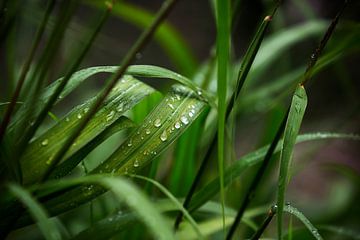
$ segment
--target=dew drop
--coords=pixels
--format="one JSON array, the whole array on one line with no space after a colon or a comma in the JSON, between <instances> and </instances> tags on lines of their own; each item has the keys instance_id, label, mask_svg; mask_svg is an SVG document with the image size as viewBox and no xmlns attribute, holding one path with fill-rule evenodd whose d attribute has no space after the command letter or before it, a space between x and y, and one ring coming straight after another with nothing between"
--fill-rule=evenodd
<instances>
[{"instance_id":1,"label":"dew drop","mask_svg":"<svg viewBox=\"0 0 360 240\"><path fill-rule=\"evenodd\" d=\"M163 142L167 140L167 135L166 130L164 130L160 137L161 141L163 141Z\"/></svg>"},{"instance_id":2,"label":"dew drop","mask_svg":"<svg viewBox=\"0 0 360 240\"><path fill-rule=\"evenodd\" d=\"M174 104L168 103L168 105L173 111L175 109L173 105Z\"/></svg>"},{"instance_id":3,"label":"dew drop","mask_svg":"<svg viewBox=\"0 0 360 240\"><path fill-rule=\"evenodd\" d=\"M87 107L84 109L84 113L87 113L89 111L89 107Z\"/></svg>"},{"instance_id":4,"label":"dew drop","mask_svg":"<svg viewBox=\"0 0 360 240\"><path fill-rule=\"evenodd\" d=\"M116 111L111 111L106 117L106 121L108 121L112 120L113 116L114 118L115 112Z\"/></svg>"},{"instance_id":5,"label":"dew drop","mask_svg":"<svg viewBox=\"0 0 360 240\"><path fill-rule=\"evenodd\" d=\"M202 91L201 90L197 90L197 93L200 97L202 95Z\"/></svg>"},{"instance_id":6,"label":"dew drop","mask_svg":"<svg viewBox=\"0 0 360 240\"><path fill-rule=\"evenodd\" d=\"M145 132L148 136L151 132L149 129L146 129Z\"/></svg>"},{"instance_id":7,"label":"dew drop","mask_svg":"<svg viewBox=\"0 0 360 240\"><path fill-rule=\"evenodd\" d=\"M124 108L124 103L123 102L119 104L116 109L118 112L122 112Z\"/></svg>"},{"instance_id":8,"label":"dew drop","mask_svg":"<svg viewBox=\"0 0 360 240\"><path fill-rule=\"evenodd\" d=\"M185 116L181 116L180 120L182 120L180 121L186 125L190 122L189 121L187 117Z\"/></svg>"},{"instance_id":9,"label":"dew drop","mask_svg":"<svg viewBox=\"0 0 360 240\"><path fill-rule=\"evenodd\" d=\"M44 139L41 143L42 146L47 146L49 142L48 139Z\"/></svg>"},{"instance_id":10,"label":"dew drop","mask_svg":"<svg viewBox=\"0 0 360 240\"><path fill-rule=\"evenodd\" d=\"M69 122L70 120L69 116L68 118L67 116L65 119L66 122Z\"/></svg>"},{"instance_id":11,"label":"dew drop","mask_svg":"<svg viewBox=\"0 0 360 240\"><path fill-rule=\"evenodd\" d=\"M161 122L160 119L156 119L154 122L154 126L156 127L160 127L161 126Z\"/></svg>"},{"instance_id":12,"label":"dew drop","mask_svg":"<svg viewBox=\"0 0 360 240\"><path fill-rule=\"evenodd\" d=\"M193 117L194 116L194 112L192 110L188 113L189 117Z\"/></svg>"},{"instance_id":13,"label":"dew drop","mask_svg":"<svg viewBox=\"0 0 360 240\"><path fill-rule=\"evenodd\" d=\"M138 160L135 160L133 164L133 166L136 168L140 166L138 165L140 165Z\"/></svg>"},{"instance_id":14,"label":"dew drop","mask_svg":"<svg viewBox=\"0 0 360 240\"><path fill-rule=\"evenodd\" d=\"M175 128L178 129L181 127L181 124L178 122L175 123Z\"/></svg>"},{"instance_id":15,"label":"dew drop","mask_svg":"<svg viewBox=\"0 0 360 240\"><path fill-rule=\"evenodd\" d=\"M132 146L132 142L130 140L127 145L129 147L131 147Z\"/></svg>"},{"instance_id":16,"label":"dew drop","mask_svg":"<svg viewBox=\"0 0 360 240\"><path fill-rule=\"evenodd\" d=\"M83 118L82 117L82 116L79 112L77 115L78 120L79 119Z\"/></svg>"}]
</instances>

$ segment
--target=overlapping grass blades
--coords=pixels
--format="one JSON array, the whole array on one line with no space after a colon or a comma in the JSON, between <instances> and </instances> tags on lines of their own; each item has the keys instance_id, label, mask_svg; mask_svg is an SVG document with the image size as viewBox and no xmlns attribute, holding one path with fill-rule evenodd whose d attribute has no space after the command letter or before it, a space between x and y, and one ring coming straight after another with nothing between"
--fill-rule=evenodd
<instances>
[{"instance_id":1,"label":"overlapping grass blades","mask_svg":"<svg viewBox=\"0 0 360 240\"><path fill-rule=\"evenodd\" d=\"M170 240L175 239L170 226L165 218L151 201L140 189L126 179L119 177L112 177L104 175L92 175L94 176L89 176L72 179L64 179L61 181L50 181L44 184L36 186L33 190L50 192L77 186L85 185L87 186L86 191L91 192L91 189L100 186L111 191L119 201L124 202L135 212L140 221L142 221L149 229L152 235L157 239Z\"/></svg>"},{"instance_id":2,"label":"overlapping grass blades","mask_svg":"<svg viewBox=\"0 0 360 240\"><path fill-rule=\"evenodd\" d=\"M42 205L35 200L27 190L18 185L11 184L8 186L11 193L23 203L26 207L30 213L34 220L38 225L42 233L47 240L58 240L62 239L60 231L54 222L50 219Z\"/></svg>"},{"instance_id":3,"label":"overlapping grass blades","mask_svg":"<svg viewBox=\"0 0 360 240\"><path fill-rule=\"evenodd\" d=\"M230 184L237 178L247 169L259 163L261 163L265 155L268 150L269 146L265 146L257 150L247 154L239 159L239 160L231 164L225 171L224 183L226 187ZM218 179L216 178L206 185L195 194L189 208L189 211L192 212L200 207L213 197L219 192ZM310 133L297 136L296 140L296 144L304 142L319 140L334 139L346 139L360 141L360 136L358 135L320 132L318 133ZM274 154L279 152L283 143L284 142L280 141L275 149Z\"/></svg>"},{"instance_id":4,"label":"overlapping grass blades","mask_svg":"<svg viewBox=\"0 0 360 240\"><path fill-rule=\"evenodd\" d=\"M24 184L29 184L34 183L40 180L50 164L55 154L62 146L67 137L77 126L77 124L88 111L91 105L98 97L94 97L83 104L75 108L70 112L59 122L35 140L29 144L22 157L21 162L23 173L23 180ZM125 76L111 92L103 104L100 109L77 138L64 157L65 159L73 155L114 122L128 110L132 108L136 104L145 97L154 91L154 89L130 76Z\"/></svg>"},{"instance_id":5,"label":"overlapping grass blades","mask_svg":"<svg viewBox=\"0 0 360 240\"><path fill-rule=\"evenodd\" d=\"M180 85L175 85L172 90L152 112L147 117L140 126L132 131L127 139L111 156L89 174L103 173L122 174L130 173L128 174L136 173L142 168L148 164L163 151L185 131L199 115L206 105L201 96L184 86ZM95 187L89 190L86 186L74 189L54 199L50 200L45 203L51 214L58 214L86 202L104 192L103 188Z\"/></svg>"}]
</instances>

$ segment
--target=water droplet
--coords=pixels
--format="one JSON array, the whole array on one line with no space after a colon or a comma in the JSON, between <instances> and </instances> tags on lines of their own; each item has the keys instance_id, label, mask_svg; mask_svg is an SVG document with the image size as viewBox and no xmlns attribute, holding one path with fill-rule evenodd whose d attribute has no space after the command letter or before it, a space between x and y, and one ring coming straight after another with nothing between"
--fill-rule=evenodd
<instances>
[{"instance_id":1,"label":"water droplet","mask_svg":"<svg viewBox=\"0 0 360 240\"><path fill-rule=\"evenodd\" d=\"M193 117L194 116L194 112L192 110L188 113L189 117Z\"/></svg>"},{"instance_id":2,"label":"water droplet","mask_svg":"<svg viewBox=\"0 0 360 240\"><path fill-rule=\"evenodd\" d=\"M139 52L140 53L136 53L136 59L138 60L142 58L142 54Z\"/></svg>"},{"instance_id":3,"label":"water droplet","mask_svg":"<svg viewBox=\"0 0 360 240\"><path fill-rule=\"evenodd\" d=\"M130 140L127 145L129 147L131 147L132 146L132 142Z\"/></svg>"},{"instance_id":4,"label":"water droplet","mask_svg":"<svg viewBox=\"0 0 360 240\"><path fill-rule=\"evenodd\" d=\"M181 127L181 124L178 122L175 123L175 128L178 129Z\"/></svg>"},{"instance_id":5,"label":"water droplet","mask_svg":"<svg viewBox=\"0 0 360 240\"><path fill-rule=\"evenodd\" d=\"M84 113L87 113L89 111L89 107L87 107L84 109Z\"/></svg>"},{"instance_id":6,"label":"water droplet","mask_svg":"<svg viewBox=\"0 0 360 240\"><path fill-rule=\"evenodd\" d=\"M140 165L138 160L135 160L133 164L133 166L136 168L140 166L138 165Z\"/></svg>"},{"instance_id":7,"label":"water droplet","mask_svg":"<svg viewBox=\"0 0 360 240\"><path fill-rule=\"evenodd\" d=\"M151 132L149 129L146 129L145 132L148 136Z\"/></svg>"},{"instance_id":8,"label":"water droplet","mask_svg":"<svg viewBox=\"0 0 360 240\"><path fill-rule=\"evenodd\" d=\"M160 119L156 119L154 122L154 126L156 127L160 127L161 125L161 120Z\"/></svg>"},{"instance_id":9,"label":"water droplet","mask_svg":"<svg viewBox=\"0 0 360 240\"><path fill-rule=\"evenodd\" d=\"M112 120L113 116L114 118L115 112L116 111L111 111L106 117L106 121L108 121Z\"/></svg>"},{"instance_id":10,"label":"water droplet","mask_svg":"<svg viewBox=\"0 0 360 240\"><path fill-rule=\"evenodd\" d=\"M180 120L182 120L180 121L186 125L190 122L189 121L187 117L185 116L181 116Z\"/></svg>"},{"instance_id":11,"label":"water droplet","mask_svg":"<svg viewBox=\"0 0 360 240\"><path fill-rule=\"evenodd\" d=\"M47 146L49 142L48 139L44 139L41 143L42 146Z\"/></svg>"},{"instance_id":12,"label":"water droplet","mask_svg":"<svg viewBox=\"0 0 360 240\"><path fill-rule=\"evenodd\" d=\"M198 89L200 90L197 90L197 93L200 97L202 94L202 90Z\"/></svg>"},{"instance_id":13,"label":"water droplet","mask_svg":"<svg viewBox=\"0 0 360 240\"><path fill-rule=\"evenodd\" d=\"M174 104L168 103L168 105L173 111L175 109L173 105Z\"/></svg>"},{"instance_id":14,"label":"water droplet","mask_svg":"<svg viewBox=\"0 0 360 240\"><path fill-rule=\"evenodd\" d=\"M68 118L67 116L65 119L66 122L69 122L70 120L69 116Z\"/></svg>"},{"instance_id":15,"label":"water droplet","mask_svg":"<svg viewBox=\"0 0 360 240\"><path fill-rule=\"evenodd\" d=\"M290 206L290 202L286 202L285 204L286 206Z\"/></svg>"},{"instance_id":16,"label":"water droplet","mask_svg":"<svg viewBox=\"0 0 360 240\"><path fill-rule=\"evenodd\" d=\"M160 137L161 141L166 141L167 139L167 135L166 130L164 130Z\"/></svg>"},{"instance_id":17,"label":"water droplet","mask_svg":"<svg viewBox=\"0 0 360 240\"><path fill-rule=\"evenodd\" d=\"M312 53L311 58L313 61L316 57L316 55L314 54L313 55Z\"/></svg>"},{"instance_id":18,"label":"water droplet","mask_svg":"<svg viewBox=\"0 0 360 240\"><path fill-rule=\"evenodd\" d=\"M79 112L77 115L78 120L79 119L83 118L82 117L82 116Z\"/></svg>"},{"instance_id":19,"label":"water droplet","mask_svg":"<svg viewBox=\"0 0 360 240\"><path fill-rule=\"evenodd\" d=\"M124 108L124 103L123 102L119 104L116 109L118 112L122 112Z\"/></svg>"}]
</instances>

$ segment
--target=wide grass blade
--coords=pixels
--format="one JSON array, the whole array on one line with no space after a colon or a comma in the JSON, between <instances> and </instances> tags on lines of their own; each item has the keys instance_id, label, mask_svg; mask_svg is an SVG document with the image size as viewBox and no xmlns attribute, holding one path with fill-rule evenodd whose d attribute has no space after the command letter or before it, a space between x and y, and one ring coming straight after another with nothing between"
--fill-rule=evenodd
<instances>
[{"instance_id":1,"label":"wide grass blade","mask_svg":"<svg viewBox=\"0 0 360 240\"><path fill-rule=\"evenodd\" d=\"M224 181L225 148L225 130L226 108L227 87L228 69L230 58L230 21L231 17L230 10L230 5L229 1L224 1L218 0L215 2L216 16L216 26L217 32L216 43L217 65L217 85L218 107L218 153L218 168L220 179L219 183L220 185L220 193L223 211L224 211L225 200ZM223 212L224 218L223 222L225 228L225 216Z\"/></svg>"},{"instance_id":2,"label":"wide grass blade","mask_svg":"<svg viewBox=\"0 0 360 240\"><path fill-rule=\"evenodd\" d=\"M247 169L261 162L265 155L268 150L269 146L265 146L257 150L247 154L232 164L227 168L225 172L225 176L224 181L226 187L233 181L240 176ZM197 209L219 193L218 178L215 178L195 194L191 203L189 207L189 211L192 212ZM318 133L310 133L297 136L296 143L297 144L304 142L319 140L334 139L346 139L360 141L360 135L332 133L320 132ZM278 153L281 149L283 142L282 139L278 144L274 152L274 154Z\"/></svg>"},{"instance_id":3,"label":"wide grass blade","mask_svg":"<svg viewBox=\"0 0 360 240\"><path fill-rule=\"evenodd\" d=\"M28 145L21 159L21 164L23 171L23 180L24 184L30 184L39 181L45 173L52 162L55 154L63 145L67 137L77 126L77 124L89 110L92 103L98 98L94 97L83 104L75 108L69 113L58 123ZM128 110L132 108L136 104L145 97L155 90L130 76L125 76L112 91L107 98L96 115L92 118L87 126L78 137L74 143L70 148L64 158L65 159L73 155L114 122Z\"/></svg>"},{"instance_id":4,"label":"wide grass blade","mask_svg":"<svg viewBox=\"0 0 360 240\"><path fill-rule=\"evenodd\" d=\"M283 210L285 203L285 197L286 187L290 179L290 169L293 150L305 111L307 104L307 97L306 92L303 86L299 85L295 91L292 100L286 124L284 132L284 139L281 152L280 163L280 171L279 176L277 201L278 211L277 219L278 225L278 238L281 239L282 238L283 220Z\"/></svg>"},{"instance_id":5,"label":"wide grass blade","mask_svg":"<svg viewBox=\"0 0 360 240\"><path fill-rule=\"evenodd\" d=\"M30 193L20 186L11 183L8 187L9 187L10 192L24 204L27 208L29 212L34 219L37 223L42 233L47 240L58 240L62 239L61 234L58 228L54 222L50 220L47 214L45 209L32 197Z\"/></svg>"},{"instance_id":6,"label":"wide grass blade","mask_svg":"<svg viewBox=\"0 0 360 240\"><path fill-rule=\"evenodd\" d=\"M198 116L207 104L197 94L187 87L180 85L175 85L172 90L152 112L148 116L138 128L134 129L130 135L114 153L105 161L89 174L104 173L111 173L115 175L129 173L136 173L153 160L163 151L173 143L193 122ZM51 214L57 214L73 208L92 199L105 191L103 188L95 187L88 191L86 185L70 191L54 199L47 201L46 205Z\"/></svg>"},{"instance_id":7,"label":"wide grass blade","mask_svg":"<svg viewBox=\"0 0 360 240\"><path fill-rule=\"evenodd\" d=\"M174 65L176 66L180 73L184 74L186 76L192 76L195 71L198 64L192 50L185 40L177 30L170 23L165 21L157 30L155 33L154 38L165 51L168 56ZM149 26L151 22L154 17L152 13L142 8L131 3L122 1L114 5L112 12L114 16L119 17L141 29L145 29ZM96 0L98 1L82 1L86 4L95 7L100 8L104 1Z\"/></svg>"}]
</instances>

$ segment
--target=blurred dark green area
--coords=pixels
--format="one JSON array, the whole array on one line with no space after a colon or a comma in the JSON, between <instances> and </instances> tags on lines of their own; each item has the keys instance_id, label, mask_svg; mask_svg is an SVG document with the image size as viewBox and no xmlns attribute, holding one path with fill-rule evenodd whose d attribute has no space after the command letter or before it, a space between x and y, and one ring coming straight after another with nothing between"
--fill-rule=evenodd
<instances>
[{"instance_id":1,"label":"blurred dark green area","mask_svg":"<svg viewBox=\"0 0 360 240\"><path fill-rule=\"evenodd\" d=\"M315 223L326 225L339 225L357 229L360 224L359 190L360 174L360 144L356 141L333 140L311 143L304 143L296 147L292 182L289 186L288 199ZM313 77L307 89L309 101L300 133L324 131L360 134L360 67L360 38L353 42L353 51L323 69ZM137 64L147 64L165 67L191 78L211 54L216 38L216 29L211 4L207 1L181 0L169 16L167 23L179 34L180 40L187 49L180 49L188 59L189 64L177 62L175 57L169 57L169 51L160 40L153 40L144 51L138 54ZM46 1L12 1L19 4L10 27L2 37L0 45L0 102L8 102L14 89L21 65L27 55L34 35L44 10ZM240 104L237 122L234 154L237 159L244 154L268 143L272 138L289 102L292 91L287 88L282 92L277 92L258 101L251 101ZM143 29L125 17L113 16L107 22L80 68L103 65L117 65L132 45ZM293 44L273 60L266 70L248 77L251 82L242 95L247 96L252 92L276 80L294 70L304 70L309 57L316 47L325 29ZM341 5L343 1L309 0L285 0L273 20L268 36L311 21L323 21L328 24ZM75 50L84 43L82 39L84 34L99 18L101 10L93 6L91 0L80 2L68 28L56 58L52 65L47 78L49 83L64 75ZM242 57L261 20L270 12L273 1L242 0L233 2L238 9L233 32L232 55L234 61ZM353 34L360 36L360 1L350 1L324 54L340 45L343 39ZM108 75L100 74L70 95L63 104L54 108L54 113L60 116L101 89ZM276 188L277 164L273 163L264 180L254 205L266 204L275 198ZM251 168L240 180L233 183L234 191L228 191L227 196L228 204L234 208L238 207L238 201L255 170ZM136 0L125 2L155 13L163 1ZM166 187L170 185L170 177L165 174L171 167L171 160L167 156L165 167L157 176ZM166 93L173 82L142 79L147 83ZM311 238L300 228L293 239L306 239ZM183 197L187 189L180 189L178 197ZM70 215L65 217L70 223L77 220ZM340 239L332 238L320 229L326 239ZM214 172L208 172L208 179L212 179ZM4 112L5 105L0 107L0 114ZM271 228L268 235L272 234L275 228ZM51 124L50 118L46 121ZM45 36L42 47L46 40Z\"/></svg>"}]
</instances>

